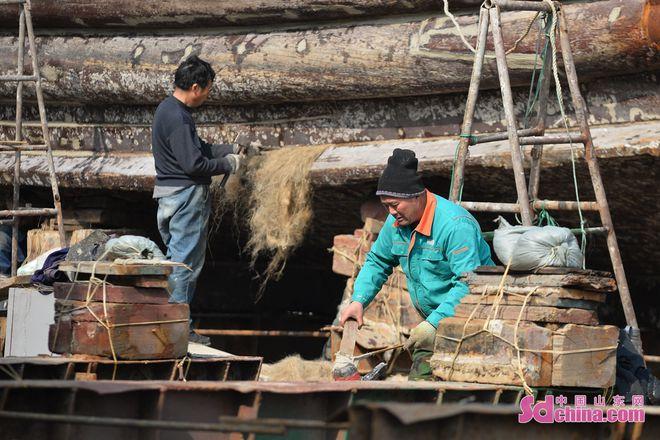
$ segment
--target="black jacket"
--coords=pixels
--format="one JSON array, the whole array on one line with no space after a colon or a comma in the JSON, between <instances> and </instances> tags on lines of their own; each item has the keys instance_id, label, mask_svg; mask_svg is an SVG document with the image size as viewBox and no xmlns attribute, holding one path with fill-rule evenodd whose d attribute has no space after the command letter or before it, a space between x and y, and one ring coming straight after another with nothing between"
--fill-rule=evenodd
<instances>
[{"instance_id":1,"label":"black jacket","mask_svg":"<svg viewBox=\"0 0 660 440\"><path fill-rule=\"evenodd\" d=\"M217 145L208 144L200 139L196 131L196 127L191 114L191 109L173 96L168 96L158 107L155 113L152 128L152 151L155 161L156 175L156 185L163 186L189 186L195 184L211 184L211 176L230 173L231 167L225 156L233 151L233 146L225 144Z\"/></svg>"}]
</instances>

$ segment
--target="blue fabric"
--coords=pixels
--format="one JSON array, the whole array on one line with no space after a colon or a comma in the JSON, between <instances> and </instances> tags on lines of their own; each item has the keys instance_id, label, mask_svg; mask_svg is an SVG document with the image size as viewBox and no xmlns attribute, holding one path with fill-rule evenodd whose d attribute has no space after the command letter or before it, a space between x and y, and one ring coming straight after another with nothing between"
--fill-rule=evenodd
<instances>
[{"instance_id":1,"label":"blue fabric","mask_svg":"<svg viewBox=\"0 0 660 440\"><path fill-rule=\"evenodd\" d=\"M472 215L463 208L437 195L433 195L436 199L436 207L430 237L414 231L412 226L398 227L394 225L395 219L389 215L355 282L352 300L361 302L366 307L372 301L396 266L400 265L406 276L408 290L413 304L419 313L436 328L440 319L453 316L455 307L463 296L468 293L468 286L459 280L462 273L470 271L481 265L494 265L488 244L483 239L479 225ZM415 233L415 244L410 248L413 232Z\"/></svg>"},{"instance_id":2,"label":"blue fabric","mask_svg":"<svg viewBox=\"0 0 660 440\"><path fill-rule=\"evenodd\" d=\"M12 225L0 225L0 274L5 275L11 275L11 255ZM26 247L26 236L24 232L19 229L18 250L18 262L19 266L25 258L25 254L24 250Z\"/></svg>"},{"instance_id":3,"label":"blue fabric","mask_svg":"<svg viewBox=\"0 0 660 440\"><path fill-rule=\"evenodd\" d=\"M208 226L211 204L208 185L193 185L170 196L159 198L158 203L157 221L160 234L167 249L166 256L169 260L186 264L192 271L182 267L175 267L169 277L170 293L170 303L190 303L194 295L197 280L204 264L206 250Z\"/></svg>"},{"instance_id":4,"label":"blue fabric","mask_svg":"<svg viewBox=\"0 0 660 440\"><path fill-rule=\"evenodd\" d=\"M69 250L68 246L67 248L62 248L48 255L41 269L35 271L31 278L30 282L46 285L52 285L56 282L65 282L69 281L68 276L63 272L59 270L60 263L65 260Z\"/></svg>"}]
</instances>

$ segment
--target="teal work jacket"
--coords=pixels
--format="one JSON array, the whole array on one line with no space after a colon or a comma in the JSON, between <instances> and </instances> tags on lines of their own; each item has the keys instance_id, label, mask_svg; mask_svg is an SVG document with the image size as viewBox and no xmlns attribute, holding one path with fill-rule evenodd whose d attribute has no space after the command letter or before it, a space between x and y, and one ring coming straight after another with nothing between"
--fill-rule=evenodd
<instances>
[{"instance_id":1,"label":"teal work jacket","mask_svg":"<svg viewBox=\"0 0 660 440\"><path fill-rule=\"evenodd\" d=\"M455 307L468 292L468 285L458 280L462 273L471 271L480 265L494 265L489 247L483 238L479 225L472 215L463 208L427 190L427 204L421 220L416 227L408 226L398 226L391 214L387 219L368 255L354 285L353 301L359 301L366 308L377 294L396 266L400 265L405 274L412 303L419 313L436 328L441 319L453 316Z\"/></svg>"}]
</instances>

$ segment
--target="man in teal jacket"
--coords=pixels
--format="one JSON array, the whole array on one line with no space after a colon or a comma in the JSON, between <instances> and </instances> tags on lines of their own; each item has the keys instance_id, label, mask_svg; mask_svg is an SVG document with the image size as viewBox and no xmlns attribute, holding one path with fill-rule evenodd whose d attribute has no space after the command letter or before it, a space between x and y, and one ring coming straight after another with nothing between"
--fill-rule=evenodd
<instances>
[{"instance_id":1,"label":"man in teal jacket","mask_svg":"<svg viewBox=\"0 0 660 440\"><path fill-rule=\"evenodd\" d=\"M468 286L459 280L460 275L482 265L493 265L489 247L482 237L479 225L472 215L463 208L425 189L417 169L418 160L412 150L395 149L378 183L377 194L389 211L389 215L354 284L354 291L350 305L341 314L341 325L349 318L356 319L362 326L363 311L375 297L396 266L400 265L405 274L412 304L425 320L412 330L405 347L412 350L413 364L409 378L414 379L431 379L431 371L428 361L432 354L437 325L442 319L453 316L455 307L468 292Z\"/></svg>"}]
</instances>

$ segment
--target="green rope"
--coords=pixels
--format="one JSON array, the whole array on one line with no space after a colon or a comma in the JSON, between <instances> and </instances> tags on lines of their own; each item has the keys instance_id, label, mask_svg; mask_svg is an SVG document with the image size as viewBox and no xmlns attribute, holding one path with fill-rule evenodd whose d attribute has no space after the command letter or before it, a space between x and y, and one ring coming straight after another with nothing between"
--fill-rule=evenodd
<instances>
[{"instance_id":1,"label":"green rope","mask_svg":"<svg viewBox=\"0 0 660 440\"><path fill-rule=\"evenodd\" d=\"M562 118L563 125L567 134L570 134L568 123L568 119L565 113L561 83L559 78L557 62L556 31L557 12L553 3L549 0L542 0L549 5L552 11L550 28L551 30L549 37L552 50L552 69L555 82L556 95L558 104ZM571 154L571 158L573 181L575 192L576 200L578 204L578 212L580 221L581 239L581 249L583 256L582 267L586 268L586 256L587 235L585 229L585 219L579 205L580 201L579 188L577 177L575 158L574 146L569 136L569 142Z\"/></svg>"},{"instance_id":2,"label":"green rope","mask_svg":"<svg viewBox=\"0 0 660 440\"><path fill-rule=\"evenodd\" d=\"M459 137L468 139L470 143L476 142L477 138L478 140L477 136L470 134L460 134Z\"/></svg>"},{"instance_id":3,"label":"green rope","mask_svg":"<svg viewBox=\"0 0 660 440\"><path fill-rule=\"evenodd\" d=\"M558 222L557 222L545 208L545 203L543 203L540 211L537 216L537 226L544 226L544 222L546 226L559 226Z\"/></svg>"},{"instance_id":4,"label":"green rope","mask_svg":"<svg viewBox=\"0 0 660 440\"><path fill-rule=\"evenodd\" d=\"M527 129L529 115L531 114L532 110L538 99L541 87L541 79L542 81L545 65L545 50L547 47L547 40L546 43L546 47L543 52L541 70L539 73L538 82L535 82L536 76L538 70L537 66L537 62L540 49L540 39L543 32L539 31L535 47L534 60L532 75L526 108L523 120L523 127Z\"/></svg>"},{"instance_id":5,"label":"green rope","mask_svg":"<svg viewBox=\"0 0 660 440\"><path fill-rule=\"evenodd\" d=\"M528 124L529 118L535 105L537 104L539 95L542 88L542 83L544 80L546 74L545 67L545 61L548 54L549 42L547 38L541 56L542 65L540 69L537 69L536 64L536 58L539 52L539 45L538 45L535 53L534 68L532 75L532 84L531 82L527 106L523 119L523 127L527 128ZM536 83L536 87L533 89L535 76L537 71L540 72ZM549 37L546 29L545 35ZM534 95L532 97L532 90ZM541 34L539 33L539 39Z\"/></svg>"}]
</instances>

